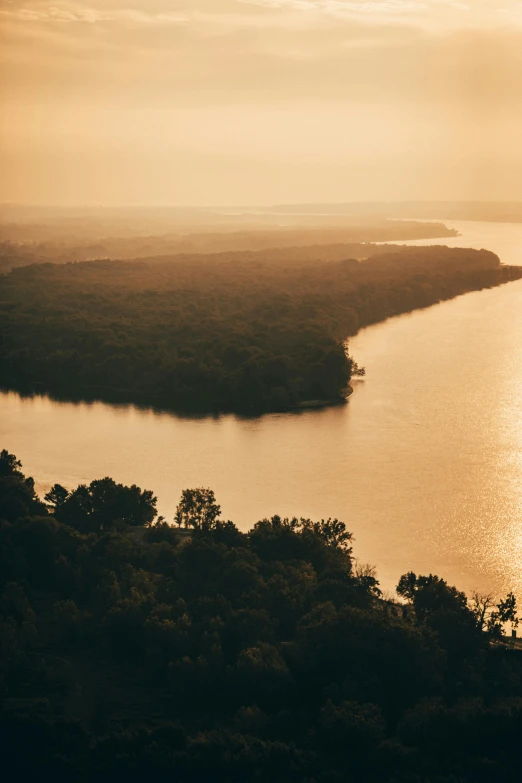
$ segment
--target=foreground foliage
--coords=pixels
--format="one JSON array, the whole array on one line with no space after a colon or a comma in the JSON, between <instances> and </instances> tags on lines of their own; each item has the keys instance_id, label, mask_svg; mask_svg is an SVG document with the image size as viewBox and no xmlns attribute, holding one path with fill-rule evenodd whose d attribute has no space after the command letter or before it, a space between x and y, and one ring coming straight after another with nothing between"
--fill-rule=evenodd
<instances>
[{"instance_id":1,"label":"foreground foliage","mask_svg":"<svg viewBox=\"0 0 522 783\"><path fill-rule=\"evenodd\" d=\"M160 401L176 409L252 412L283 409L312 402L344 400L350 378L358 368L347 354L344 341L362 326L475 289L498 284L522 275L522 269L501 266L498 257L488 251L436 248L397 248L361 262L347 258L334 260L318 260L319 250L298 247L295 258L289 250L271 252L181 256L143 262L106 261L59 265L46 264L18 268L0 279L0 374L3 384L20 389L40 389L68 396L87 395L140 402Z\"/></svg>"},{"instance_id":2,"label":"foreground foliage","mask_svg":"<svg viewBox=\"0 0 522 783\"><path fill-rule=\"evenodd\" d=\"M514 780L522 759L518 740L522 726L522 660L517 650L495 642L484 631L483 604L471 601L436 576L402 576L398 590L409 602L403 605L382 601L372 569L357 567L352 557L351 536L339 520L262 520L247 534L219 518L219 509L210 490L192 490L183 494L178 511L179 530L155 518L155 497L134 487L126 489L106 478L80 490L81 498L91 498L79 514L71 493L56 484L42 504L16 458L4 451L0 455L0 747L3 770L16 770L17 780L92 781L198 781L327 783L368 781L378 783L470 783ZM516 623L516 601L509 597L494 610Z\"/></svg>"}]
</instances>

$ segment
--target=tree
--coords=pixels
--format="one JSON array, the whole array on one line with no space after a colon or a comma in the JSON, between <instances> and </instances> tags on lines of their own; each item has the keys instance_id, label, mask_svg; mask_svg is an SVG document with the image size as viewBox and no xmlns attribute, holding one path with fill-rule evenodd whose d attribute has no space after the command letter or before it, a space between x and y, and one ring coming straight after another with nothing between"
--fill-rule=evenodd
<instances>
[{"instance_id":1,"label":"tree","mask_svg":"<svg viewBox=\"0 0 522 783\"><path fill-rule=\"evenodd\" d=\"M144 526L151 523L156 515L156 498L151 491L141 489L135 485L128 487L117 483L112 479L108 477L91 482L90 486L80 485L66 497L64 501L55 506L55 515L58 520L85 533L106 530L119 524L134 526ZM63 498L63 488L59 488L58 495Z\"/></svg>"},{"instance_id":2,"label":"tree","mask_svg":"<svg viewBox=\"0 0 522 783\"><path fill-rule=\"evenodd\" d=\"M17 459L15 455L11 454L4 448L0 453L0 477L11 476L24 477L20 470L22 463Z\"/></svg>"},{"instance_id":3,"label":"tree","mask_svg":"<svg viewBox=\"0 0 522 783\"><path fill-rule=\"evenodd\" d=\"M357 583L366 593L370 593L380 598L382 596L382 592L379 587L379 583L376 576L376 568L370 564L357 562L355 565L354 576Z\"/></svg>"},{"instance_id":4,"label":"tree","mask_svg":"<svg viewBox=\"0 0 522 783\"><path fill-rule=\"evenodd\" d=\"M354 360L350 360L351 362L351 376L365 377L366 373L366 369L364 367L360 367Z\"/></svg>"},{"instance_id":5,"label":"tree","mask_svg":"<svg viewBox=\"0 0 522 783\"><path fill-rule=\"evenodd\" d=\"M412 571L400 578L397 588L398 594L412 602L416 614L419 620L425 620L431 615L442 610L446 611L469 612L466 595L462 592L451 586L444 580L434 575L424 576L416 576Z\"/></svg>"},{"instance_id":6,"label":"tree","mask_svg":"<svg viewBox=\"0 0 522 783\"><path fill-rule=\"evenodd\" d=\"M55 484L44 497L44 499L49 505L51 511L55 511L60 508L69 496L69 491L59 484Z\"/></svg>"},{"instance_id":7,"label":"tree","mask_svg":"<svg viewBox=\"0 0 522 783\"><path fill-rule=\"evenodd\" d=\"M417 587L417 575L413 572L409 572L401 576L398 584L396 590L399 595L407 600L412 601Z\"/></svg>"},{"instance_id":8,"label":"tree","mask_svg":"<svg viewBox=\"0 0 522 783\"><path fill-rule=\"evenodd\" d=\"M285 560L306 558L310 557L314 560L319 556L323 561L325 555L341 554L348 565L352 549L350 545L353 537L346 529L346 524L336 519L321 520L316 522L309 519L301 518L282 518L277 515L269 519L262 520L257 523L249 534L250 541L257 553L263 557Z\"/></svg>"},{"instance_id":9,"label":"tree","mask_svg":"<svg viewBox=\"0 0 522 783\"><path fill-rule=\"evenodd\" d=\"M74 528L82 533L93 532L96 528L95 522L92 518L93 510L89 489L87 485L80 485L72 492L61 506L55 508L55 517L61 522Z\"/></svg>"},{"instance_id":10,"label":"tree","mask_svg":"<svg viewBox=\"0 0 522 783\"><path fill-rule=\"evenodd\" d=\"M481 594L475 591L472 595L471 602L471 610L475 618L478 628L482 631L486 629L491 613L492 608L495 606L493 596L490 594Z\"/></svg>"},{"instance_id":11,"label":"tree","mask_svg":"<svg viewBox=\"0 0 522 783\"><path fill-rule=\"evenodd\" d=\"M5 449L0 452L0 519L14 521L30 514L45 514L46 510L36 495L34 488L34 480L30 477L26 478L20 469L22 466L20 461Z\"/></svg>"},{"instance_id":12,"label":"tree","mask_svg":"<svg viewBox=\"0 0 522 783\"><path fill-rule=\"evenodd\" d=\"M500 619L503 623L510 622L513 629L517 627L519 623L519 620L517 616L517 600L515 596L512 592L509 592L506 597L497 604L497 608L499 613Z\"/></svg>"},{"instance_id":13,"label":"tree","mask_svg":"<svg viewBox=\"0 0 522 783\"><path fill-rule=\"evenodd\" d=\"M436 633L442 647L451 655L459 659L475 653L482 642L474 613L468 604L466 595L435 575L417 576L411 572L402 576L397 587L397 592L411 602L418 625L424 625Z\"/></svg>"},{"instance_id":14,"label":"tree","mask_svg":"<svg viewBox=\"0 0 522 783\"><path fill-rule=\"evenodd\" d=\"M507 594L506 598L501 600L496 605L491 594L481 594L474 592L472 596L471 610L476 620L477 626L480 631L486 631L493 639L500 639L504 634L504 627L506 623L510 623L513 631L519 624L519 619L517 616L517 600L514 594L511 592Z\"/></svg>"},{"instance_id":15,"label":"tree","mask_svg":"<svg viewBox=\"0 0 522 783\"><path fill-rule=\"evenodd\" d=\"M505 624L510 623L513 631L518 626L519 622L517 615L517 603L515 595L509 591L505 599L501 599L496 605L496 609L491 612L487 620L487 628L488 632L492 638L499 639L504 635L504 628Z\"/></svg>"},{"instance_id":16,"label":"tree","mask_svg":"<svg viewBox=\"0 0 522 783\"><path fill-rule=\"evenodd\" d=\"M345 523L337 519L328 518L315 523L308 520L301 519L301 530L311 530L329 547L341 549L350 555L352 550L351 545L354 536L346 529Z\"/></svg>"},{"instance_id":17,"label":"tree","mask_svg":"<svg viewBox=\"0 0 522 783\"><path fill-rule=\"evenodd\" d=\"M184 489L176 511L175 521L179 526L192 527L198 529L212 529L217 519L221 513L221 508L216 502L215 496L213 491L207 488Z\"/></svg>"}]
</instances>

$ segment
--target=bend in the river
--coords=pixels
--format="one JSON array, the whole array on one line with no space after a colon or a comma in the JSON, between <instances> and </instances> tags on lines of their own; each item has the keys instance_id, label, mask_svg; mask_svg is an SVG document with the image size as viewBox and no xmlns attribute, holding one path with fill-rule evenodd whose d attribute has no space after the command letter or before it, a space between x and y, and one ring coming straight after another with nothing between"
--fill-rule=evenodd
<instances>
[{"instance_id":1,"label":"bend in the river","mask_svg":"<svg viewBox=\"0 0 522 783\"><path fill-rule=\"evenodd\" d=\"M181 418L164 412L98 403L61 403L45 397L22 398L16 393L0 394L0 442L23 461L25 474L34 476L40 493L57 481L71 487L107 475L125 483L137 483L158 493L160 512L171 518L182 488L205 485L213 488L226 516L245 529L266 515L336 516L346 521L356 538L355 553L360 559L376 564L383 587L391 589L403 571L434 572L468 591L474 588L497 593L522 586L522 281L471 294L364 329L351 342L351 354L368 369L366 379L354 381L355 392L346 406L298 413L274 414L247 421L231 415L200 419ZM449 246L485 248L496 252L506 264L522 264L522 224L448 222L462 234L440 242ZM431 239L403 244L434 244Z\"/></svg>"}]
</instances>

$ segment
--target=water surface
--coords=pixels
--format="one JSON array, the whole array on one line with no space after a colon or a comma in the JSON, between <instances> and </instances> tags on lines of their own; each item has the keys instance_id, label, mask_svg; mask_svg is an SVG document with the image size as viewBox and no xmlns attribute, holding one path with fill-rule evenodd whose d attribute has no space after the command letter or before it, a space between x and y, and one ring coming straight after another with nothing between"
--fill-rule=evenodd
<instances>
[{"instance_id":1,"label":"water surface","mask_svg":"<svg viewBox=\"0 0 522 783\"><path fill-rule=\"evenodd\" d=\"M404 571L435 572L466 590L478 589L497 593L514 588L522 595L522 281L472 294L365 329L351 341L351 352L367 369L367 377L357 383L348 405L296 414L273 414L249 421L229 415L218 418L189 419L158 411L96 403L62 403L44 397L22 398L14 393L0 394L0 444L21 457L26 473L34 476L41 494L57 481L69 487L107 475L125 483L134 483L157 492L160 512L172 518L182 488L207 485L214 489L224 514L244 530L266 515L338 516L356 534L355 552L362 561L376 564L382 585L389 591ZM522 224L448 222L447 226L457 228L463 236L443 240L446 245L482 247L496 251L504 262L522 264ZM424 240L406 244L431 244Z\"/></svg>"}]
</instances>

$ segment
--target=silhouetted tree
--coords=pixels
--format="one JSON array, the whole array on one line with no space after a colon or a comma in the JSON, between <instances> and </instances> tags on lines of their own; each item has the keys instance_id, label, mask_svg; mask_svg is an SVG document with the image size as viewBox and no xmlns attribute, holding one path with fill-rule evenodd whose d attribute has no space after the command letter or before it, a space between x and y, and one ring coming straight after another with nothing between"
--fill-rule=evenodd
<instances>
[{"instance_id":1,"label":"silhouetted tree","mask_svg":"<svg viewBox=\"0 0 522 783\"><path fill-rule=\"evenodd\" d=\"M15 455L11 454L4 448L0 453L0 477L9 476L16 476L20 477L23 475L20 470L23 464L17 459Z\"/></svg>"},{"instance_id":2,"label":"silhouetted tree","mask_svg":"<svg viewBox=\"0 0 522 783\"><path fill-rule=\"evenodd\" d=\"M495 609L491 611L487 620L487 629L489 634L494 638L498 640L504 635L504 626L509 622L513 630L518 627L519 620L517 616L517 600L513 593L509 592L505 599L501 599L496 605Z\"/></svg>"},{"instance_id":3,"label":"silhouetted tree","mask_svg":"<svg viewBox=\"0 0 522 783\"><path fill-rule=\"evenodd\" d=\"M209 529L213 527L215 522L221 513L221 508L216 502L215 496L213 491L207 488L184 489L176 511L175 522L180 526L191 527L199 529Z\"/></svg>"},{"instance_id":4,"label":"silhouetted tree","mask_svg":"<svg viewBox=\"0 0 522 783\"><path fill-rule=\"evenodd\" d=\"M50 510L55 512L56 510L60 508L67 499L69 495L69 491L59 484L55 484L44 497L44 498L50 506Z\"/></svg>"},{"instance_id":5,"label":"silhouetted tree","mask_svg":"<svg viewBox=\"0 0 522 783\"><path fill-rule=\"evenodd\" d=\"M144 526L151 523L156 515L156 499L151 491L141 489L135 485L127 487L109 478L92 481L89 486L80 485L62 501L63 494L59 489L60 502L55 508L55 514L58 519L85 533L106 530L119 524L133 526Z\"/></svg>"},{"instance_id":6,"label":"silhouetted tree","mask_svg":"<svg viewBox=\"0 0 522 783\"><path fill-rule=\"evenodd\" d=\"M45 513L46 509L36 496L33 479L25 477L21 470L22 463L5 449L0 452L0 519L12 521L30 514Z\"/></svg>"}]
</instances>

